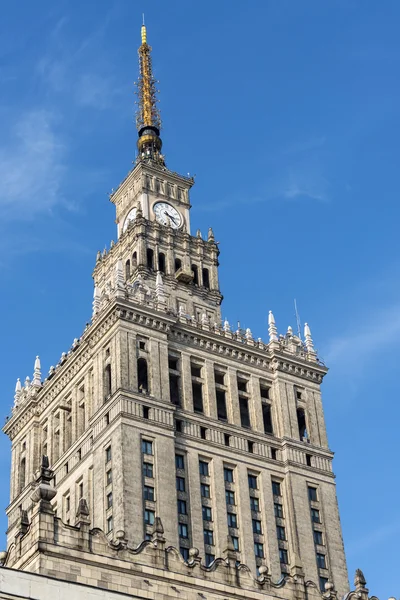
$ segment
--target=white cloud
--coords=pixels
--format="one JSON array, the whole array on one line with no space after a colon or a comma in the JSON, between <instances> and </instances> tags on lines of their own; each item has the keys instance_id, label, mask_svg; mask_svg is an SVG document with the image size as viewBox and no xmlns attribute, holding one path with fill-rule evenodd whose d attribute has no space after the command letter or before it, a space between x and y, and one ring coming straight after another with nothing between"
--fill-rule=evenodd
<instances>
[{"instance_id":1,"label":"white cloud","mask_svg":"<svg viewBox=\"0 0 400 600\"><path fill-rule=\"evenodd\" d=\"M57 135L53 127L54 120L52 114L44 110L33 110L22 115L12 128L9 144L4 141L0 147L0 179L2 183L0 194L0 205L2 209L3 217L19 219L33 217L36 213L52 209L56 203L60 202L60 189L65 169L64 160L66 148Z\"/></svg>"}]
</instances>

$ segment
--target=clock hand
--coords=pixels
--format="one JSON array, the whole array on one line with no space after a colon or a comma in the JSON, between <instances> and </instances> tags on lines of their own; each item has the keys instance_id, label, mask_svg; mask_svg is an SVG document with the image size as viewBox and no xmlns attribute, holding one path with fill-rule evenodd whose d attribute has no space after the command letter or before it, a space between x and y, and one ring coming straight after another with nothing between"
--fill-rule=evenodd
<instances>
[{"instance_id":1,"label":"clock hand","mask_svg":"<svg viewBox=\"0 0 400 600\"><path fill-rule=\"evenodd\" d=\"M165 212L166 216L175 224L176 224L176 220L167 212Z\"/></svg>"}]
</instances>

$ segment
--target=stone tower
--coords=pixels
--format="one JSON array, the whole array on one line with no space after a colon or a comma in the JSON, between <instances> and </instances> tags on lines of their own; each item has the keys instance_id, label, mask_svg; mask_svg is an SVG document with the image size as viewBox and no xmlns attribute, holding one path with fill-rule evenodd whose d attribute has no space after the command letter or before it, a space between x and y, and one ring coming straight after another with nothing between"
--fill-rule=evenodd
<instances>
[{"instance_id":1,"label":"stone tower","mask_svg":"<svg viewBox=\"0 0 400 600\"><path fill-rule=\"evenodd\" d=\"M195 566L198 585L207 586L211 597L223 580L225 598L242 588L254 594L274 588L273 595L285 598L320 596L319 588L328 599L348 592L348 579L332 467L332 453L328 446L320 390L326 367L319 361L307 324L303 341L289 329L279 336L272 311L269 315L268 340L254 339L250 329L233 331L228 321L221 322L218 264L219 251L212 232L191 234L189 193L194 181L167 168L163 154L150 49L143 26L140 60L138 127L138 155L133 169L110 197L116 209L118 241L96 257L92 321L42 382L40 360L36 359L33 379L16 385L14 409L4 428L12 443L11 500L8 509L8 550L3 562L8 567L95 585L105 581L111 591L144 590L151 577L168 577L185 585ZM143 570L129 585L112 577L139 567Z\"/></svg>"}]
</instances>

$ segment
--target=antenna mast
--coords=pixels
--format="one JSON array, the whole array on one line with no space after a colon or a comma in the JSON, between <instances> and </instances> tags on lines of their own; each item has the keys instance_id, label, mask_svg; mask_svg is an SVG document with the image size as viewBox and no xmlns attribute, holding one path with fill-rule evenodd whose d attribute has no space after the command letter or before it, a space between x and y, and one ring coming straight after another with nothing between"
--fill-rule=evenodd
<instances>
[{"instance_id":1,"label":"antenna mast","mask_svg":"<svg viewBox=\"0 0 400 600\"><path fill-rule=\"evenodd\" d=\"M301 341L301 324L300 317L298 312L296 299L294 299L295 315L296 316L297 330L298 336L300 339Z\"/></svg>"}]
</instances>

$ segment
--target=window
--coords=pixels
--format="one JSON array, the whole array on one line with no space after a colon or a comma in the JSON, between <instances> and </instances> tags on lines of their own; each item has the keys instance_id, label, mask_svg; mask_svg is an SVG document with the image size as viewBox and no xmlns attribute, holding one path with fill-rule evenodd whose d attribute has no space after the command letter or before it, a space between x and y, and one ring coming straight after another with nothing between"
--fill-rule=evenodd
<instances>
[{"instance_id":1,"label":"window","mask_svg":"<svg viewBox=\"0 0 400 600\"><path fill-rule=\"evenodd\" d=\"M70 497L69 495L65 497L65 508L66 512L69 512L70 508Z\"/></svg>"},{"instance_id":2,"label":"window","mask_svg":"<svg viewBox=\"0 0 400 600\"><path fill-rule=\"evenodd\" d=\"M187 513L187 505L186 501L178 499L177 504L178 509L178 513L181 514L186 515Z\"/></svg>"},{"instance_id":3,"label":"window","mask_svg":"<svg viewBox=\"0 0 400 600\"><path fill-rule=\"evenodd\" d=\"M323 542L323 537L322 532L314 530L313 533L314 539L314 543L318 545L324 545Z\"/></svg>"},{"instance_id":4,"label":"window","mask_svg":"<svg viewBox=\"0 0 400 600\"><path fill-rule=\"evenodd\" d=\"M139 344L139 349L145 351L146 349L146 345L144 341L139 341L138 346Z\"/></svg>"},{"instance_id":5,"label":"window","mask_svg":"<svg viewBox=\"0 0 400 600\"><path fill-rule=\"evenodd\" d=\"M177 432L182 432L183 430L183 421L178 419L175 419L175 428Z\"/></svg>"},{"instance_id":6,"label":"window","mask_svg":"<svg viewBox=\"0 0 400 600\"><path fill-rule=\"evenodd\" d=\"M208 553L206 553L205 556L205 561L206 567L208 567L213 563L215 559L215 555Z\"/></svg>"},{"instance_id":7,"label":"window","mask_svg":"<svg viewBox=\"0 0 400 600\"><path fill-rule=\"evenodd\" d=\"M207 545L213 545L214 541L213 540L213 531L211 530L205 529L203 530L204 544Z\"/></svg>"},{"instance_id":8,"label":"window","mask_svg":"<svg viewBox=\"0 0 400 600\"><path fill-rule=\"evenodd\" d=\"M198 269L197 265L193 264L191 265L191 269L193 273L193 284L197 286L199 285Z\"/></svg>"},{"instance_id":9,"label":"window","mask_svg":"<svg viewBox=\"0 0 400 600\"><path fill-rule=\"evenodd\" d=\"M202 517L204 521L212 521L212 510L211 508L206 506L202 506Z\"/></svg>"},{"instance_id":10,"label":"window","mask_svg":"<svg viewBox=\"0 0 400 600\"><path fill-rule=\"evenodd\" d=\"M83 483L81 482L78 487L78 497L79 499L83 498Z\"/></svg>"},{"instance_id":11,"label":"window","mask_svg":"<svg viewBox=\"0 0 400 600\"><path fill-rule=\"evenodd\" d=\"M279 482L273 481L272 483L272 487L273 495L277 496L281 496L281 485Z\"/></svg>"},{"instance_id":12,"label":"window","mask_svg":"<svg viewBox=\"0 0 400 600\"><path fill-rule=\"evenodd\" d=\"M144 514L144 521L146 525L152 525L154 524L155 516L155 512L151 510L145 509Z\"/></svg>"},{"instance_id":13,"label":"window","mask_svg":"<svg viewBox=\"0 0 400 600\"><path fill-rule=\"evenodd\" d=\"M302 408L297 408L297 413L298 427L300 440L303 440L303 438L307 438L306 418L304 409Z\"/></svg>"},{"instance_id":14,"label":"window","mask_svg":"<svg viewBox=\"0 0 400 600\"><path fill-rule=\"evenodd\" d=\"M106 472L106 484L107 486L111 484L112 482L112 471L111 469Z\"/></svg>"},{"instance_id":15,"label":"window","mask_svg":"<svg viewBox=\"0 0 400 600\"><path fill-rule=\"evenodd\" d=\"M111 516L107 518L107 533L110 533L113 529L113 517Z\"/></svg>"},{"instance_id":16,"label":"window","mask_svg":"<svg viewBox=\"0 0 400 600\"><path fill-rule=\"evenodd\" d=\"M107 495L106 501L107 499L107 509L111 508L113 503L112 491Z\"/></svg>"},{"instance_id":17,"label":"window","mask_svg":"<svg viewBox=\"0 0 400 600\"><path fill-rule=\"evenodd\" d=\"M149 409L150 411L149 407L145 406L143 406L143 418L145 419L149 419Z\"/></svg>"},{"instance_id":18,"label":"window","mask_svg":"<svg viewBox=\"0 0 400 600\"><path fill-rule=\"evenodd\" d=\"M242 427L250 428L250 418L248 404L248 399L243 397L239 397L240 416L241 422Z\"/></svg>"},{"instance_id":19,"label":"window","mask_svg":"<svg viewBox=\"0 0 400 600\"><path fill-rule=\"evenodd\" d=\"M176 469L184 469L184 456L182 455L177 454L176 456L175 454L175 463Z\"/></svg>"},{"instance_id":20,"label":"window","mask_svg":"<svg viewBox=\"0 0 400 600\"><path fill-rule=\"evenodd\" d=\"M224 378L224 373L217 371L215 371L214 374L215 383L222 385L226 384L225 383Z\"/></svg>"},{"instance_id":21,"label":"window","mask_svg":"<svg viewBox=\"0 0 400 600\"><path fill-rule=\"evenodd\" d=\"M187 524L182 523L178 523L178 529L179 537L187 539L188 537L188 528Z\"/></svg>"},{"instance_id":22,"label":"window","mask_svg":"<svg viewBox=\"0 0 400 600\"><path fill-rule=\"evenodd\" d=\"M209 276L209 272L208 269L204 268L203 268L202 272L203 278L203 286L208 289L210 288Z\"/></svg>"},{"instance_id":23,"label":"window","mask_svg":"<svg viewBox=\"0 0 400 600\"><path fill-rule=\"evenodd\" d=\"M235 536L231 536L232 541L234 549L234 550L238 552L239 550L239 538Z\"/></svg>"},{"instance_id":24,"label":"window","mask_svg":"<svg viewBox=\"0 0 400 600\"><path fill-rule=\"evenodd\" d=\"M259 512L259 499L254 497L250 496L250 505L251 511Z\"/></svg>"},{"instance_id":25,"label":"window","mask_svg":"<svg viewBox=\"0 0 400 600\"><path fill-rule=\"evenodd\" d=\"M191 374L194 378L195 377L201 378L201 366L193 363L191 363Z\"/></svg>"},{"instance_id":26,"label":"window","mask_svg":"<svg viewBox=\"0 0 400 600\"><path fill-rule=\"evenodd\" d=\"M248 440L247 445L248 443L248 451L249 453L253 453L254 451L254 442Z\"/></svg>"},{"instance_id":27,"label":"window","mask_svg":"<svg viewBox=\"0 0 400 600\"><path fill-rule=\"evenodd\" d=\"M235 505L235 495L233 491L226 490L225 492L226 498L226 504L229 505Z\"/></svg>"},{"instance_id":28,"label":"window","mask_svg":"<svg viewBox=\"0 0 400 600\"><path fill-rule=\"evenodd\" d=\"M228 527L235 528L237 528L237 515L234 513L229 512L228 511L227 516Z\"/></svg>"},{"instance_id":29,"label":"window","mask_svg":"<svg viewBox=\"0 0 400 600\"><path fill-rule=\"evenodd\" d=\"M230 446L230 435L225 433L224 436L224 442L225 446Z\"/></svg>"},{"instance_id":30,"label":"window","mask_svg":"<svg viewBox=\"0 0 400 600\"><path fill-rule=\"evenodd\" d=\"M283 507L282 505L278 503L274 503L274 514L276 518L284 518L283 511Z\"/></svg>"},{"instance_id":31,"label":"window","mask_svg":"<svg viewBox=\"0 0 400 600\"><path fill-rule=\"evenodd\" d=\"M106 463L110 461L111 461L111 456L112 458L111 451L111 446L110 446L106 448L105 453L106 459Z\"/></svg>"},{"instance_id":32,"label":"window","mask_svg":"<svg viewBox=\"0 0 400 600\"><path fill-rule=\"evenodd\" d=\"M200 475L205 476L209 476L209 466L208 462L203 461L199 461L199 471Z\"/></svg>"},{"instance_id":33,"label":"window","mask_svg":"<svg viewBox=\"0 0 400 600\"><path fill-rule=\"evenodd\" d=\"M181 267L181 260L179 258L175 258L175 272L177 272Z\"/></svg>"},{"instance_id":34,"label":"window","mask_svg":"<svg viewBox=\"0 0 400 600\"><path fill-rule=\"evenodd\" d=\"M154 501L154 488L150 486L146 486L146 484L143 489L144 493L144 499L150 501Z\"/></svg>"},{"instance_id":35,"label":"window","mask_svg":"<svg viewBox=\"0 0 400 600\"><path fill-rule=\"evenodd\" d=\"M302 392L300 390L296 390L296 397L299 401L300 400L302 399Z\"/></svg>"},{"instance_id":36,"label":"window","mask_svg":"<svg viewBox=\"0 0 400 600\"><path fill-rule=\"evenodd\" d=\"M264 554L263 545L264 544L255 542L254 544L254 548L255 556L258 558L264 558Z\"/></svg>"},{"instance_id":37,"label":"window","mask_svg":"<svg viewBox=\"0 0 400 600\"><path fill-rule=\"evenodd\" d=\"M169 369L176 370L177 372L178 368L178 359L177 357L169 356L168 359Z\"/></svg>"},{"instance_id":38,"label":"window","mask_svg":"<svg viewBox=\"0 0 400 600\"><path fill-rule=\"evenodd\" d=\"M286 549L279 549L279 553L280 561L282 564L288 564L288 553Z\"/></svg>"},{"instance_id":39,"label":"window","mask_svg":"<svg viewBox=\"0 0 400 600\"><path fill-rule=\"evenodd\" d=\"M258 488L257 483L257 476L248 474L248 480L249 488L252 489L256 489Z\"/></svg>"},{"instance_id":40,"label":"window","mask_svg":"<svg viewBox=\"0 0 400 600\"><path fill-rule=\"evenodd\" d=\"M326 569L326 558L324 554L320 553L316 553L317 564L319 568Z\"/></svg>"},{"instance_id":41,"label":"window","mask_svg":"<svg viewBox=\"0 0 400 600\"><path fill-rule=\"evenodd\" d=\"M147 363L146 359L141 357L142 358L138 358L137 363L138 388L142 392L147 392L149 388L148 383L148 372Z\"/></svg>"},{"instance_id":42,"label":"window","mask_svg":"<svg viewBox=\"0 0 400 600\"><path fill-rule=\"evenodd\" d=\"M264 432L267 434L273 434L273 429L271 411L271 405L266 403L262 403L262 412L263 416Z\"/></svg>"},{"instance_id":43,"label":"window","mask_svg":"<svg viewBox=\"0 0 400 600\"><path fill-rule=\"evenodd\" d=\"M158 268L160 272L165 273L165 256L164 254L160 252L158 255Z\"/></svg>"},{"instance_id":44,"label":"window","mask_svg":"<svg viewBox=\"0 0 400 600\"><path fill-rule=\"evenodd\" d=\"M261 521L256 519L252 519L252 525L253 533L258 534L262 534L262 530Z\"/></svg>"},{"instance_id":45,"label":"window","mask_svg":"<svg viewBox=\"0 0 400 600\"><path fill-rule=\"evenodd\" d=\"M317 493L317 489L313 487L308 487L308 495L309 501L313 501L314 502L318 501Z\"/></svg>"},{"instance_id":46,"label":"window","mask_svg":"<svg viewBox=\"0 0 400 600\"><path fill-rule=\"evenodd\" d=\"M177 491L181 491L184 492L185 490L185 478L181 477L176 477L176 487Z\"/></svg>"},{"instance_id":47,"label":"window","mask_svg":"<svg viewBox=\"0 0 400 600\"><path fill-rule=\"evenodd\" d=\"M132 266L133 268L137 267L137 252L135 251L132 256Z\"/></svg>"},{"instance_id":48,"label":"window","mask_svg":"<svg viewBox=\"0 0 400 600\"><path fill-rule=\"evenodd\" d=\"M206 439L206 436L207 428L201 426L200 429L200 435L201 439Z\"/></svg>"},{"instance_id":49,"label":"window","mask_svg":"<svg viewBox=\"0 0 400 600\"><path fill-rule=\"evenodd\" d=\"M147 248L146 256L147 260L147 267L148 269L153 270L153 263L154 253L153 249L149 248Z\"/></svg>"},{"instance_id":50,"label":"window","mask_svg":"<svg viewBox=\"0 0 400 600\"><path fill-rule=\"evenodd\" d=\"M224 468L224 478L225 482L232 483L233 483L234 479L233 478L233 469L228 468Z\"/></svg>"},{"instance_id":51,"label":"window","mask_svg":"<svg viewBox=\"0 0 400 600\"><path fill-rule=\"evenodd\" d=\"M180 397L180 380L179 376L170 373L169 376L170 398L171 403L172 403L177 406L180 406L181 402Z\"/></svg>"},{"instance_id":52,"label":"window","mask_svg":"<svg viewBox=\"0 0 400 600\"><path fill-rule=\"evenodd\" d=\"M306 455L306 465L310 467L312 466L311 459L312 458L311 455L307 454Z\"/></svg>"},{"instance_id":53,"label":"window","mask_svg":"<svg viewBox=\"0 0 400 600\"><path fill-rule=\"evenodd\" d=\"M189 559L189 549L184 547L180 547L180 552L185 561L188 561Z\"/></svg>"},{"instance_id":54,"label":"window","mask_svg":"<svg viewBox=\"0 0 400 600\"><path fill-rule=\"evenodd\" d=\"M143 464L143 475L144 477L153 478L153 464L145 462Z\"/></svg>"},{"instance_id":55,"label":"window","mask_svg":"<svg viewBox=\"0 0 400 600\"><path fill-rule=\"evenodd\" d=\"M271 457L273 460L277 460L277 449L272 447L271 448Z\"/></svg>"},{"instance_id":56,"label":"window","mask_svg":"<svg viewBox=\"0 0 400 600\"><path fill-rule=\"evenodd\" d=\"M210 498L210 486L207 484L201 484L201 496L206 498Z\"/></svg>"},{"instance_id":57,"label":"window","mask_svg":"<svg viewBox=\"0 0 400 600\"><path fill-rule=\"evenodd\" d=\"M316 509L312 508L311 509L311 518L312 522L316 523L320 523L320 511Z\"/></svg>"},{"instance_id":58,"label":"window","mask_svg":"<svg viewBox=\"0 0 400 600\"><path fill-rule=\"evenodd\" d=\"M282 541L286 540L286 535L285 528L281 526L277 526L276 528L277 536L278 540L282 540Z\"/></svg>"},{"instance_id":59,"label":"window","mask_svg":"<svg viewBox=\"0 0 400 600\"><path fill-rule=\"evenodd\" d=\"M142 453L145 454L149 455L153 455L153 443L150 441L146 440L142 440Z\"/></svg>"},{"instance_id":60,"label":"window","mask_svg":"<svg viewBox=\"0 0 400 600\"><path fill-rule=\"evenodd\" d=\"M109 364L105 366L104 373L104 388L105 398L107 399L111 394L111 365Z\"/></svg>"},{"instance_id":61,"label":"window","mask_svg":"<svg viewBox=\"0 0 400 600\"><path fill-rule=\"evenodd\" d=\"M202 385L203 384L199 383L192 381L193 403L195 413L196 412L202 413L203 411Z\"/></svg>"},{"instance_id":62,"label":"window","mask_svg":"<svg viewBox=\"0 0 400 600\"><path fill-rule=\"evenodd\" d=\"M268 386L261 384L260 385L260 392L261 398L265 399L269 399L270 397L270 389Z\"/></svg>"},{"instance_id":63,"label":"window","mask_svg":"<svg viewBox=\"0 0 400 600\"><path fill-rule=\"evenodd\" d=\"M226 400L225 395L225 391L221 390L216 390L217 413L218 420L227 421Z\"/></svg>"},{"instance_id":64,"label":"window","mask_svg":"<svg viewBox=\"0 0 400 600\"><path fill-rule=\"evenodd\" d=\"M130 260L127 260L125 264L125 278L128 279L130 278Z\"/></svg>"},{"instance_id":65,"label":"window","mask_svg":"<svg viewBox=\"0 0 400 600\"><path fill-rule=\"evenodd\" d=\"M238 379L237 382L237 387L239 391L242 391L247 393L247 380L242 379Z\"/></svg>"},{"instance_id":66,"label":"window","mask_svg":"<svg viewBox=\"0 0 400 600\"><path fill-rule=\"evenodd\" d=\"M320 590L323 594L326 590L325 587L328 582L328 579L324 577L319 577L319 582Z\"/></svg>"}]
</instances>

